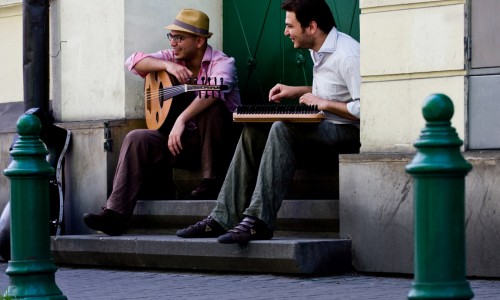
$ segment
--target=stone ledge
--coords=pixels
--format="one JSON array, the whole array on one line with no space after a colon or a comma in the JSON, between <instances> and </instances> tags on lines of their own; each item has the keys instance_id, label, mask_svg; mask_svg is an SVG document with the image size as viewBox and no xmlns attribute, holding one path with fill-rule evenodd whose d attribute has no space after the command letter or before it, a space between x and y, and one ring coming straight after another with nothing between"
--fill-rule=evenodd
<instances>
[{"instance_id":1,"label":"stone ledge","mask_svg":"<svg viewBox=\"0 0 500 300\"><path fill-rule=\"evenodd\" d=\"M127 267L196 270L294 274L329 274L350 272L351 268L350 240L330 239L287 238L279 237L264 241L253 241L245 245L228 245L220 244L214 239L184 239L174 236L154 235L128 235L113 237L99 234L95 235L79 235L52 237L51 242L51 248L56 264L97 266L108 267Z\"/></svg>"},{"instance_id":2,"label":"stone ledge","mask_svg":"<svg viewBox=\"0 0 500 300\"><path fill-rule=\"evenodd\" d=\"M353 264L357 271L365 272L409 274L413 272L414 241L413 230L413 179L404 169L412 160L415 155L368 153L364 153L356 156L344 155L340 157L340 222L340 237L352 239L353 251ZM496 250L500 248L497 229L500 225L500 220L497 213L500 209L499 197L500 193L500 150L483 150L481 151L466 151L462 153L463 157L471 163L473 168L465 178L465 200L466 212L465 216L466 234L466 264L468 276L500 277L500 258Z\"/></svg>"}]
</instances>

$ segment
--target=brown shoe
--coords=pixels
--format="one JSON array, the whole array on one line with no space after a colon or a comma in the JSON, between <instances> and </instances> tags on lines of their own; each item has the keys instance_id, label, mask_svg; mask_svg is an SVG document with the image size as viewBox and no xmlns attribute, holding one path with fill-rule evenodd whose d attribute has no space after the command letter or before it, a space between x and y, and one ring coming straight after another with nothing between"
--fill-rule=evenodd
<instances>
[{"instance_id":1,"label":"brown shoe","mask_svg":"<svg viewBox=\"0 0 500 300\"><path fill-rule=\"evenodd\" d=\"M207 179L205 178L198 187L191 192L190 198L194 200L212 200L217 199L217 197L220 191L221 185L218 180L214 179Z\"/></svg>"},{"instance_id":2,"label":"brown shoe","mask_svg":"<svg viewBox=\"0 0 500 300\"><path fill-rule=\"evenodd\" d=\"M176 232L176 235L183 238L211 238L220 236L226 232L222 226L210 216L201 221L184 229L181 229Z\"/></svg>"},{"instance_id":3,"label":"brown shoe","mask_svg":"<svg viewBox=\"0 0 500 300\"><path fill-rule=\"evenodd\" d=\"M100 231L110 236L117 236L122 234L126 230L127 226L127 218L123 215L113 210L102 207L102 211L98 214L94 214L88 213L84 214L83 219L85 224L90 228L97 231Z\"/></svg>"},{"instance_id":4,"label":"brown shoe","mask_svg":"<svg viewBox=\"0 0 500 300\"><path fill-rule=\"evenodd\" d=\"M261 220L254 217L247 216L234 228L230 230L225 234L218 237L218 242L226 244L239 243L246 243L252 240L265 240L273 238L273 231L269 229L265 223Z\"/></svg>"}]
</instances>

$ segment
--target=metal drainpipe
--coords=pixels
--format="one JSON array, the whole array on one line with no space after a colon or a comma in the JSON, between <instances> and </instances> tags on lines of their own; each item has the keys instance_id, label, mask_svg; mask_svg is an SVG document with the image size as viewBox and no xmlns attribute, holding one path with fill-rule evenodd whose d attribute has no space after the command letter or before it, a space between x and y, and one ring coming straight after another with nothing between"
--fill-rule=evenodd
<instances>
[{"instance_id":1,"label":"metal drainpipe","mask_svg":"<svg viewBox=\"0 0 500 300\"><path fill-rule=\"evenodd\" d=\"M24 94L24 105L25 111L31 108L38 107L43 115L43 118L49 119L49 0L23 0L23 72Z\"/></svg>"}]
</instances>

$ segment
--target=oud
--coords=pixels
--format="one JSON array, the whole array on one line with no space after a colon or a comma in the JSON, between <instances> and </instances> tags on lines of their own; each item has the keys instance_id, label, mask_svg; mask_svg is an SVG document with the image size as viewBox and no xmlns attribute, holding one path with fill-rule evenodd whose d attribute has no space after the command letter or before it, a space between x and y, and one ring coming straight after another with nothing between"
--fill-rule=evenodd
<instances>
[{"instance_id":1,"label":"oud","mask_svg":"<svg viewBox=\"0 0 500 300\"><path fill-rule=\"evenodd\" d=\"M145 79L144 91L145 107L145 118L148 129L156 130L166 130L171 127L182 111L187 108L194 98L192 94L189 96L188 92L197 92L201 98L201 92L205 92L205 97L208 97L211 92L213 96L217 92L227 90L228 86L223 84L223 78L220 79L220 83L218 86L215 78L213 86L210 83L210 78L206 78L206 83L204 78L202 78L202 84L178 84L177 78L165 71L156 71L148 74Z\"/></svg>"}]
</instances>

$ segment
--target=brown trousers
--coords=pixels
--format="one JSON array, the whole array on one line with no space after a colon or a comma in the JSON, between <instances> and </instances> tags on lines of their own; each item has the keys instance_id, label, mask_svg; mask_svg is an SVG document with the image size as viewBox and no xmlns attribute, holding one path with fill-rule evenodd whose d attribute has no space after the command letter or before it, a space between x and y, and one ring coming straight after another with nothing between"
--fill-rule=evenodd
<instances>
[{"instance_id":1,"label":"brown trousers","mask_svg":"<svg viewBox=\"0 0 500 300\"><path fill-rule=\"evenodd\" d=\"M167 136L155 130L137 129L130 132L126 135L120 151L119 158L113 184L113 188L105 207L130 217L139 198L148 199L174 199L176 193L173 181L172 168L201 169L204 178L223 180L234 151L234 146L236 142L232 116L222 101L218 101L197 116L195 122L198 129L186 129L182 137L183 150L180 155L174 157L170 152L167 146Z\"/></svg>"}]
</instances>

